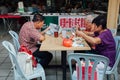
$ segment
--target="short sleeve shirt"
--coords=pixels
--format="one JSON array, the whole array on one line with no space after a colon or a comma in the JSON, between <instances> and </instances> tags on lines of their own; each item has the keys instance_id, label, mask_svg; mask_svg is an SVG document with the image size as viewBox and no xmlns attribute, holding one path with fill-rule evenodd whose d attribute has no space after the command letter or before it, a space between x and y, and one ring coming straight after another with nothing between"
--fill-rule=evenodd
<instances>
[{"instance_id":1,"label":"short sleeve shirt","mask_svg":"<svg viewBox=\"0 0 120 80\"><path fill-rule=\"evenodd\" d=\"M40 40L40 34L38 30L34 27L34 23L32 22L27 22L24 24L23 25L20 31L19 36L19 41L21 46L22 44L32 51L33 53L36 49L37 50L36 44L38 43L36 42Z\"/></svg>"},{"instance_id":2,"label":"short sleeve shirt","mask_svg":"<svg viewBox=\"0 0 120 80\"><path fill-rule=\"evenodd\" d=\"M115 62L116 49L115 45L116 46L114 39L110 30L108 28L107 30L101 33L96 37L99 37L101 40L101 44L96 45L96 49L95 50L101 55L103 55L109 58L110 62L109 66L113 67L111 66L113 66Z\"/></svg>"}]
</instances>

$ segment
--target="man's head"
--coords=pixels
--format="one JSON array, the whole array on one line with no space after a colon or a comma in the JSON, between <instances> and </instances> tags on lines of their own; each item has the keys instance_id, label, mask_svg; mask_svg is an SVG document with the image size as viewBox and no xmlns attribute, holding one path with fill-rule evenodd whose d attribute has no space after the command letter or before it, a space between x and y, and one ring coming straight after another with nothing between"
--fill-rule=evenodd
<instances>
[{"instance_id":1,"label":"man's head","mask_svg":"<svg viewBox=\"0 0 120 80\"><path fill-rule=\"evenodd\" d=\"M31 21L33 21L35 25L34 25L36 29L40 29L43 25L44 23L45 17L38 13L37 13L35 14L34 15L33 20Z\"/></svg>"}]
</instances>

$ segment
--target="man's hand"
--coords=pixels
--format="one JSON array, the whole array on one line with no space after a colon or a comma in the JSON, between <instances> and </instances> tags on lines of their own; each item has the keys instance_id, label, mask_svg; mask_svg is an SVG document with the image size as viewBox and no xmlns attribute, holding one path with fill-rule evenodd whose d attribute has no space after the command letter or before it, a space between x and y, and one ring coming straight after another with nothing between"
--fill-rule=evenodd
<instances>
[{"instance_id":1,"label":"man's hand","mask_svg":"<svg viewBox=\"0 0 120 80\"><path fill-rule=\"evenodd\" d=\"M83 31L76 30L76 32L77 36L78 36L82 37L84 33Z\"/></svg>"},{"instance_id":2,"label":"man's hand","mask_svg":"<svg viewBox=\"0 0 120 80\"><path fill-rule=\"evenodd\" d=\"M40 35L40 41L44 41L45 40L45 36L41 34Z\"/></svg>"}]
</instances>

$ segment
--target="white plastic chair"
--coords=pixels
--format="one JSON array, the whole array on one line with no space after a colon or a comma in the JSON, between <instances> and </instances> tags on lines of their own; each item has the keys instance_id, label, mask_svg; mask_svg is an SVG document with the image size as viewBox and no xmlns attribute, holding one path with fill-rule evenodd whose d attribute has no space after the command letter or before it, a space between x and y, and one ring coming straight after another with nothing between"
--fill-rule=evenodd
<instances>
[{"instance_id":1,"label":"white plastic chair","mask_svg":"<svg viewBox=\"0 0 120 80\"><path fill-rule=\"evenodd\" d=\"M18 52L19 48L20 48L20 44L18 39L19 37L17 33L15 31L11 30L9 32L10 36L11 35L13 42L13 43L15 47L16 52ZM36 57L36 58L38 61L39 63L40 59ZM42 44L40 43L38 42L38 44Z\"/></svg>"},{"instance_id":2,"label":"white plastic chair","mask_svg":"<svg viewBox=\"0 0 120 80\"><path fill-rule=\"evenodd\" d=\"M114 38L116 45L116 49L117 53L116 51L116 58L119 53L119 49L118 49L120 45L120 36L114 36Z\"/></svg>"},{"instance_id":3,"label":"white plastic chair","mask_svg":"<svg viewBox=\"0 0 120 80\"><path fill-rule=\"evenodd\" d=\"M45 73L44 69L43 68L40 64L37 64L37 68L33 71L35 73L28 75L24 74L23 69L22 71L22 67L21 69L18 63L18 61L16 57L17 55L13 45L9 42L7 41L3 41L2 43L5 48L9 51L9 56L11 60L13 66L14 74L14 79L17 80L28 80L40 77L43 79L41 80L46 80Z\"/></svg>"},{"instance_id":4,"label":"white plastic chair","mask_svg":"<svg viewBox=\"0 0 120 80\"><path fill-rule=\"evenodd\" d=\"M115 36L114 39L116 43L116 56L115 60L116 58L115 63L111 70L107 70L106 73L108 75L109 75L113 74L114 76L114 80L118 80L118 69L117 69L120 59L120 36ZM111 76L107 77L108 79L109 80L111 79Z\"/></svg>"},{"instance_id":5,"label":"white plastic chair","mask_svg":"<svg viewBox=\"0 0 120 80\"><path fill-rule=\"evenodd\" d=\"M68 54L67 59L69 66L70 70L71 80L77 80L78 80L78 76L77 79L76 78L75 71L73 65L77 63L79 68L79 80L96 80L94 79L95 75L94 73L95 73L96 70L98 73L99 75L97 80L103 80L105 72L106 72L107 67L109 63L109 59L107 57L99 55L92 54L80 53L70 53L72 54ZM102 70L98 70L100 69L97 70L97 66L100 62L103 62L104 64L104 68L103 66ZM91 76L89 73L89 66L90 62L94 63L92 65L92 69ZM81 73L83 73L82 66L83 68L82 64L83 65L81 62L81 60L83 60L85 65L85 68L84 75ZM85 79L81 79L84 77L82 76L85 76ZM102 74L99 74L99 72L102 72ZM88 76L90 76L90 77L89 79Z\"/></svg>"},{"instance_id":6,"label":"white plastic chair","mask_svg":"<svg viewBox=\"0 0 120 80\"><path fill-rule=\"evenodd\" d=\"M19 38L17 33L14 31L10 30L9 33L11 36L13 40L14 45L17 52L19 50L20 46L18 39Z\"/></svg>"}]
</instances>

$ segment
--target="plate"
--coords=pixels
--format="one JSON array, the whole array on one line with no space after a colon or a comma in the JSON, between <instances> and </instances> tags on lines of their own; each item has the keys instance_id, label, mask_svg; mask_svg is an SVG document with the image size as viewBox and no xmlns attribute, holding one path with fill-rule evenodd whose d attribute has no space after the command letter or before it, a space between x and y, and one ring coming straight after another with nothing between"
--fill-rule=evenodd
<instances>
[{"instance_id":1,"label":"plate","mask_svg":"<svg viewBox=\"0 0 120 80\"><path fill-rule=\"evenodd\" d=\"M82 43L83 39L80 37L75 37L77 38L73 38L73 42L72 46L75 47L84 47L84 44Z\"/></svg>"},{"instance_id":2,"label":"plate","mask_svg":"<svg viewBox=\"0 0 120 80\"><path fill-rule=\"evenodd\" d=\"M77 42L82 42L84 40L80 37L76 37L72 39L74 40L72 41Z\"/></svg>"}]
</instances>

